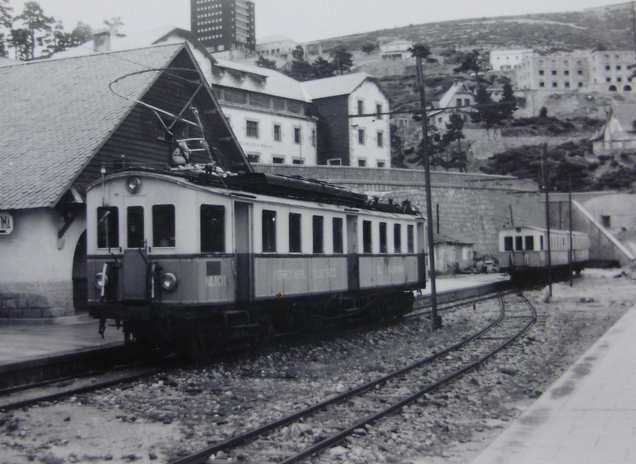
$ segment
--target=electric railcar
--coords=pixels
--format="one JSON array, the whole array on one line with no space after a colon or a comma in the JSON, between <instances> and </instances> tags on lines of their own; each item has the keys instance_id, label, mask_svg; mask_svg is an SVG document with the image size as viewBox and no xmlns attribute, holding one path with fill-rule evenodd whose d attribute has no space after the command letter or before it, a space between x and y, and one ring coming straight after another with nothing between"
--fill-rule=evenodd
<instances>
[{"instance_id":1,"label":"electric railcar","mask_svg":"<svg viewBox=\"0 0 636 464\"><path fill-rule=\"evenodd\" d=\"M177 169L166 171L139 168L120 171L90 185L87 192L88 300L90 315L100 319L100 331L108 319L123 327L125 339L145 346L175 347L224 342L228 340L330 325L360 316L379 317L404 314L412 308L413 290L426 287L425 219L408 204L383 204L369 200L367 196L317 181L256 173L226 176L203 169Z\"/></svg>"},{"instance_id":2,"label":"electric railcar","mask_svg":"<svg viewBox=\"0 0 636 464\"><path fill-rule=\"evenodd\" d=\"M570 260L570 231L551 229L549 233L550 239L550 264L548 260L548 229L536 227L517 227L502 230L499 234L499 264L501 272L508 272L515 280L524 277L540 277L547 274L549 264L556 276L565 276L570 274L571 270L580 273L586 265L589 259L590 240L587 234L580 232L572 231L572 251Z\"/></svg>"}]
</instances>

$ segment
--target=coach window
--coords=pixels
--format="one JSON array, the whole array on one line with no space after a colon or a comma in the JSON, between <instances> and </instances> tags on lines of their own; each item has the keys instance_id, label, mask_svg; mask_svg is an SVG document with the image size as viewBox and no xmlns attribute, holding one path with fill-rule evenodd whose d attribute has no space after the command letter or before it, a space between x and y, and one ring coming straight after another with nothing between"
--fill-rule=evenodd
<instances>
[{"instance_id":1,"label":"coach window","mask_svg":"<svg viewBox=\"0 0 636 464\"><path fill-rule=\"evenodd\" d=\"M544 237L542 236L540 236L540 250L543 250L544 248Z\"/></svg>"},{"instance_id":2,"label":"coach window","mask_svg":"<svg viewBox=\"0 0 636 464\"><path fill-rule=\"evenodd\" d=\"M394 253L398 254L402 252L401 239L401 225L399 224L394 224Z\"/></svg>"},{"instance_id":3,"label":"coach window","mask_svg":"<svg viewBox=\"0 0 636 464\"><path fill-rule=\"evenodd\" d=\"M372 253L372 234L371 221L363 221L363 252L368 254Z\"/></svg>"},{"instance_id":4,"label":"coach window","mask_svg":"<svg viewBox=\"0 0 636 464\"><path fill-rule=\"evenodd\" d=\"M152 207L153 239L153 247L175 247L175 209L174 205L155 205Z\"/></svg>"},{"instance_id":5,"label":"coach window","mask_svg":"<svg viewBox=\"0 0 636 464\"><path fill-rule=\"evenodd\" d=\"M200 213L201 227L201 252L214 252L221 253L225 252L225 207L220 205L201 205Z\"/></svg>"},{"instance_id":6,"label":"coach window","mask_svg":"<svg viewBox=\"0 0 636 464\"><path fill-rule=\"evenodd\" d=\"M525 250L529 250L530 251L534 250L534 236L525 236Z\"/></svg>"},{"instance_id":7,"label":"coach window","mask_svg":"<svg viewBox=\"0 0 636 464\"><path fill-rule=\"evenodd\" d=\"M333 218L333 253L343 253L343 218Z\"/></svg>"},{"instance_id":8,"label":"coach window","mask_svg":"<svg viewBox=\"0 0 636 464\"><path fill-rule=\"evenodd\" d=\"M268 210L263 210L262 215L262 252L276 252L276 212Z\"/></svg>"},{"instance_id":9,"label":"coach window","mask_svg":"<svg viewBox=\"0 0 636 464\"><path fill-rule=\"evenodd\" d=\"M408 225L407 228L407 252L410 253L414 253L415 249L414 238L414 226L412 225Z\"/></svg>"},{"instance_id":10,"label":"coach window","mask_svg":"<svg viewBox=\"0 0 636 464\"><path fill-rule=\"evenodd\" d=\"M141 206L133 206L127 208L127 244L128 248L141 248L145 246L144 241L144 208Z\"/></svg>"},{"instance_id":11,"label":"coach window","mask_svg":"<svg viewBox=\"0 0 636 464\"><path fill-rule=\"evenodd\" d=\"M98 224L97 228L98 248L106 248L119 247L119 230L118 207L99 207L97 210L97 216Z\"/></svg>"},{"instance_id":12,"label":"coach window","mask_svg":"<svg viewBox=\"0 0 636 464\"><path fill-rule=\"evenodd\" d=\"M313 253L319 254L324 252L324 220L323 216L313 216Z\"/></svg>"},{"instance_id":13,"label":"coach window","mask_svg":"<svg viewBox=\"0 0 636 464\"><path fill-rule=\"evenodd\" d=\"M380 222L379 225L379 237L380 253L387 253L387 223L385 222Z\"/></svg>"},{"instance_id":14,"label":"coach window","mask_svg":"<svg viewBox=\"0 0 636 464\"><path fill-rule=\"evenodd\" d=\"M515 239L515 249L516 251L520 251L523 250L523 237L521 236L516 236Z\"/></svg>"},{"instance_id":15,"label":"coach window","mask_svg":"<svg viewBox=\"0 0 636 464\"><path fill-rule=\"evenodd\" d=\"M301 214L295 213L289 213L289 252L296 253L301 253Z\"/></svg>"},{"instance_id":16,"label":"coach window","mask_svg":"<svg viewBox=\"0 0 636 464\"><path fill-rule=\"evenodd\" d=\"M513 251L513 237L511 236L508 236L504 237L504 251Z\"/></svg>"}]
</instances>

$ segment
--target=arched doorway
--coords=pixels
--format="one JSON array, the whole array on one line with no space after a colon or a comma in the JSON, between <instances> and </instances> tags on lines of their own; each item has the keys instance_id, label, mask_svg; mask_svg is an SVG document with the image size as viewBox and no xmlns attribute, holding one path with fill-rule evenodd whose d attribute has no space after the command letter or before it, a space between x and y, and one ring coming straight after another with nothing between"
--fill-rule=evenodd
<instances>
[{"instance_id":1,"label":"arched doorway","mask_svg":"<svg viewBox=\"0 0 636 464\"><path fill-rule=\"evenodd\" d=\"M611 92L613 92L617 91L617 87L613 85L611 85L608 90Z\"/></svg>"},{"instance_id":2,"label":"arched doorway","mask_svg":"<svg viewBox=\"0 0 636 464\"><path fill-rule=\"evenodd\" d=\"M627 85L625 85L623 89L623 91L628 92L630 92L632 90L631 86Z\"/></svg>"},{"instance_id":3,"label":"arched doorway","mask_svg":"<svg viewBox=\"0 0 636 464\"><path fill-rule=\"evenodd\" d=\"M73 259L72 279L73 291L73 305L76 313L81 312L85 312L87 308L87 249L86 230L81 235L76 246Z\"/></svg>"}]
</instances>

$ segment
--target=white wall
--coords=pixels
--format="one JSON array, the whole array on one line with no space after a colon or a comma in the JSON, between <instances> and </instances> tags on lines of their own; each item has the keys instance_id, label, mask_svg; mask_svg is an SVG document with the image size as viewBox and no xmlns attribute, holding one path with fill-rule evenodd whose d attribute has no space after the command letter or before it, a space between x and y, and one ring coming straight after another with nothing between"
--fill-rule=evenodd
<instances>
[{"instance_id":1,"label":"white wall","mask_svg":"<svg viewBox=\"0 0 636 464\"><path fill-rule=\"evenodd\" d=\"M350 157L352 166L360 166L359 161L364 161L367 167L378 167L378 162L384 163L385 168L390 168L390 115L383 115L380 119L373 117L350 118L349 130L350 144ZM349 97L349 115L358 115L358 101L363 101L363 114L375 113L377 104L381 104L383 112L388 112L390 109L388 100L375 83L366 80L362 85L355 90ZM365 130L364 144L359 143L359 129ZM382 132L383 146L379 147L377 141L377 132Z\"/></svg>"}]
</instances>

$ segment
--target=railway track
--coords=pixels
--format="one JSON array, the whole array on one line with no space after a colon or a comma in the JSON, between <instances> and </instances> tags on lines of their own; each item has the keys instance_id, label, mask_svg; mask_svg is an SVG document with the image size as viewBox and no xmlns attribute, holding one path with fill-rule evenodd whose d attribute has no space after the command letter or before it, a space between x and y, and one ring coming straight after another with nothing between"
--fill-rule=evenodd
<instances>
[{"instance_id":1,"label":"railway track","mask_svg":"<svg viewBox=\"0 0 636 464\"><path fill-rule=\"evenodd\" d=\"M219 462L227 462L226 456L258 462L274 462L286 464L300 462L324 451L371 424L413 402L424 395L440 388L483 364L523 335L536 321L536 313L530 302L519 293L509 292L499 295L500 311L498 318L488 326L450 347L387 375L265 425L211 446L172 462L172 464L189 464Z\"/></svg>"}]
</instances>

